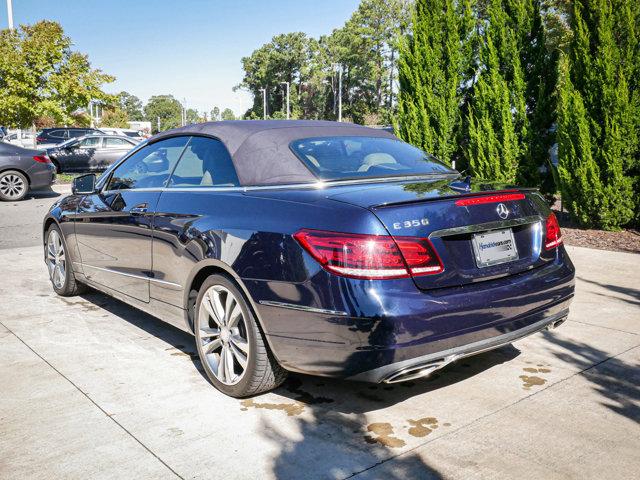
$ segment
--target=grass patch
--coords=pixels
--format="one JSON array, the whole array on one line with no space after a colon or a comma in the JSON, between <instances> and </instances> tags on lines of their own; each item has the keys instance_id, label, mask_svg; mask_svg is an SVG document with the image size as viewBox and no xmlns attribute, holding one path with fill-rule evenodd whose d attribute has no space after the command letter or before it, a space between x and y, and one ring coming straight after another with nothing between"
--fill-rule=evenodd
<instances>
[{"instance_id":1,"label":"grass patch","mask_svg":"<svg viewBox=\"0 0 640 480\"><path fill-rule=\"evenodd\" d=\"M59 184L71 184L73 180L77 175L71 174L67 174L63 173L61 174L57 174L56 183Z\"/></svg>"}]
</instances>

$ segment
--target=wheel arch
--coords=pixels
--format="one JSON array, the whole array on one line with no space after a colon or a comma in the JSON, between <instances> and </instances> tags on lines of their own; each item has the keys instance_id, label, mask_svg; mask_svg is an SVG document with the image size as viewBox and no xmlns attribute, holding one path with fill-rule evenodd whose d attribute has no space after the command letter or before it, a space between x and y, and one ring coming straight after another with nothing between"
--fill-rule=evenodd
<instances>
[{"instance_id":1,"label":"wheel arch","mask_svg":"<svg viewBox=\"0 0 640 480\"><path fill-rule=\"evenodd\" d=\"M194 330L193 319L191 314L191 306L190 301L193 297L191 293L195 289L196 293L209 275L220 274L230 277L242 292L247 300L249 306L264 334L264 325L255 303L248 290L239 276L229 265L219 260L212 259L208 259L200 262L194 266L185 284L185 288L183 296L183 303L185 310L185 323L193 334Z\"/></svg>"},{"instance_id":2,"label":"wheel arch","mask_svg":"<svg viewBox=\"0 0 640 480\"><path fill-rule=\"evenodd\" d=\"M45 241L46 243L46 233L54 223L59 229L60 227L58 223L54 217L50 216L49 216L45 218L43 225L43 245Z\"/></svg>"}]
</instances>

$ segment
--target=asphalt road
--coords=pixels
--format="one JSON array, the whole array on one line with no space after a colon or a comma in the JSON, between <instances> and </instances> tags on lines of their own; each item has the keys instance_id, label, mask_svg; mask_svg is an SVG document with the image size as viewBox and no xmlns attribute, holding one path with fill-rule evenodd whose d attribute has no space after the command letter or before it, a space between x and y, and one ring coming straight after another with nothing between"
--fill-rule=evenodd
<instances>
[{"instance_id":1,"label":"asphalt road","mask_svg":"<svg viewBox=\"0 0 640 480\"><path fill-rule=\"evenodd\" d=\"M16 206L1 204L3 281L0 286L0 479L172 478L289 479L342 478L414 479L418 478L635 479L640 468L640 255L568 248L578 270L576 297L569 320L557 330L537 334L513 345L454 363L430 379L390 386L372 385L294 375L277 391L246 400L231 399L220 394L203 378L192 337L124 304L97 293L71 298L56 297L50 288L38 241L41 217L47 198ZM12 229L4 225L9 214L22 233L24 243L36 241L37 246L12 248Z\"/></svg>"},{"instance_id":2,"label":"asphalt road","mask_svg":"<svg viewBox=\"0 0 640 480\"><path fill-rule=\"evenodd\" d=\"M42 220L52 204L62 196L70 193L70 185L65 184L61 185L53 185L52 190L30 192L25 199L19 202L0 202L0 250L9 248L33 246L42 244Z\"/></svg>"}]
</instances>

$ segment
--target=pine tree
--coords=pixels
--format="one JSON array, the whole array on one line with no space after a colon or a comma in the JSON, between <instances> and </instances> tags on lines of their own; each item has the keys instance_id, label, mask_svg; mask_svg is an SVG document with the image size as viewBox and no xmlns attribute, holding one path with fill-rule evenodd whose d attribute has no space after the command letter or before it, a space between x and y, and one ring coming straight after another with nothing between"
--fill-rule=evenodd
<instances>
[{"instance_id":1,"label":"pine tree","mask_svg":"<svg viewBox=\"0 0 640 480\"><path fill-rule=\"evenodd\" d=\"M619 36L620 30L633 31L633 15L620 15L619 11L631 11L630 2L626 0L575 0L572 19L574 36L570 45L568 62L562 66L559 90L560 104L558 109L559 173L562 191L572 214L582 225L610 229L616 229L629 223L634 216L633 184L638 181L630 176L637 167L638 149L638 104L637 91L632 91L629 82L638 82L633 52L637 52L637 39L630 45L629 38ZM573 125L576 120L580 120L580 127Z\"/></svg>"},{"instance_id":2,"label":"pine tree","mask_svg":"<svg viewBox=\"0 0 640 480\"><path fill-rule=\"evenodd\" d=\"M461 118L460 112L463 59L460 38L461 20L454 0L417 0L413 17L413 32L401 41L399 51L398 74L400 86L398 101L398 114L396 120L396 129L402 139L431 153L449 164L458 150L458 136L460 132Z\"/></svg>"}]
</instances>

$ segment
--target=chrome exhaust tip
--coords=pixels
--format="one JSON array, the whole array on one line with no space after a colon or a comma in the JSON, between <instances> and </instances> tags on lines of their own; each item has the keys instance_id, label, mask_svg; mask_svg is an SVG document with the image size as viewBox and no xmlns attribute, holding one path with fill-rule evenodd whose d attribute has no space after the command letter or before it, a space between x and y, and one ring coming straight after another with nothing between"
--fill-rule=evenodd
<instances>
[{"instance_id":1,"label":"chrome exhaust tip","mask_svg":"<svg viewBox=\"0 0 640 480\"><path fill-rule=\"evenodd\" d=\"M430 375L434 372L443 368L457 359L458 355L452 355L450 356L405 368L393 373L381 381L388 384L398 383L426 377Z\"/></svg>"},{"instance_id":2,"label":"chrome exhaust tip","mask_svg":"<svg viewBox=\"0 0 640 480\"><path fill-rule=\"evenodd\" d=\"M565 316L547 325L546 329L550 331L551 330L558 328L561 325L566 321L568 317L566 316Z\"/></svg>"}]
</instances>

